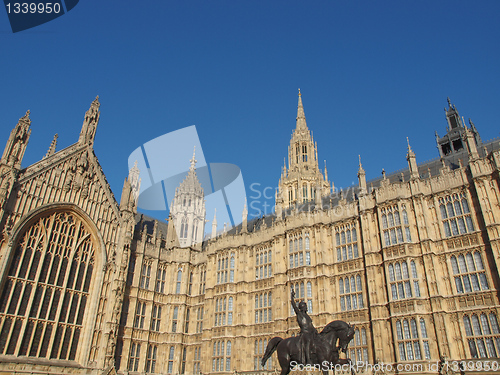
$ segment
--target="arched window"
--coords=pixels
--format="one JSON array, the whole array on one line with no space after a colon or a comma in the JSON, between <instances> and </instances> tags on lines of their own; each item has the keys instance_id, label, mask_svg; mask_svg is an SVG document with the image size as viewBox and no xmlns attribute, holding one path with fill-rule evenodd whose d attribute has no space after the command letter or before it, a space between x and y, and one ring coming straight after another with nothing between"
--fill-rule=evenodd
<instances>
[{"instance_id":1,"label":"arched window","mask_svg":"<svg viewBox=\"0 0 500 375\"><path fill-rule=\"evenodd\" d=\"M474 231L474 225L471 216L465 193L461 193L460 195L456 194L446 196L439 199L442 222L446 237L454 236Z\"/></svg>"},{"instance_id":2,"label":"arched window","mask_svg":"<svg viewBox=\"0 0 500 375\"><path fill-rule=\"evenodd\" d=\"M187 219L183 218L181 224L180 232L179 234L181 239L187 238L187 231L188 227L187 223Z\"/></svg>"},{"instance_id":3,"label":"arched window","mask_svg":"<svg viewBox=\"0 0 500 375\"><path fill-rule=\"evenodd\" d=\"M227 342L226 351L226 372L228 372L230 371L231 359L231 341L229 341Z\"/></svg>"},{"instance_id":4,"label":"arched window","mask_svg":"<svg viewBox=\"0 0 500 375\"><path fill-rule=\"evenodd\" d=\"M233 297L229 297L228 302L228 316L227 323L228 325L232 325L233 315L233 311L232 313L233 307Z\"/></svg>"},{"instance_id":5,"label":"arched window","mask_svg":"<svg viewBox=\"0 0 500 375\"><path fill-rule=\"evenodd\" d=\"M182 271L183 270L178 270L177 277L176 290L176 294L180 294L181 290Z\"/></svg>"},{"instance_id":6,"label":"arched window","mask_svg":"<svg viewBox=\"0 0 500 375\"><path fill-rule=\"evenodd\" d=\"M342 262L348 260L359 257L359 253L356 234L355 223L349 223L336 227L335 229L337 260L338 262Z\"/></svg>"},{"instance_id":7,"label":"arched window","mask_svg":"<svg viewBox=\"0 0 500 375\"><path fill-rule=\"evenodd\" d=\"M363 297L362 293L362 289L361 276L356 274L356 276L352 275L352 276L339 279L339 291L340 297L341 311L352 310L360 309L364 307Z\"/></svg>"},{"instance_id":8,"label":"arched window","mask_svg":"<svg viewBox=\"0 0 500 375\"><path fill-rule=\"evenodd\" d=\"M174 353L174 348L175 347L171 346L169 352L168 367L167 371L170 375L173 371L173 367ZM215 351L215 348L214 349Z\"/></svg>"},{"instance_id":9,"label":"arched window","mask_svg":"<svg viewBox=\"0 0 500 375\"><path fill-rule=\"evenodd\" d=\"M0 354L71 360L75 360L79 345L79 339L82 333L83 322L89 297L95 260L94 248L91 235L82 220L72 213L64 212L56 212L39 219L25 229L14 246L13 258L1 293L0 310L0 321L3 321L0 344Z\"/></svg>"},{"instance_id":10,"label":"arched window","mask_svg":"<svg viewBox=\"0 0 500 375\"><path fill-rule=\"evenodd\" d=\"M409 361L426 359L427 360L431 359L431 356L426 327L425 320L422 318L419 319L419 325L417 325L417 319L413 318L409 320L408 319L398 320L396 323L399 359L402 361ZM418 326L420 326L420 333L418 327Z\"/></svg>"},{"instance_id":11,"label":"arched window","mask_svg":"<svg viewBox=\"0 0 500 375\"><path fill-rule=\"evenodd\" d=\"M458 293L464 293L475 292L483 290L488 290L489 286L480 253L477 251L473 254L468 252L465 256L461 254L458 257L458 263L457 258L454 254L451 259L452 270L454 274L455 285Z\"/></svg>"},{"instance_id":12,"label":"arched window","mask_svg":"<svg viewBox=\"0 0 500 375\"><path fill-rule=\"evenodd\" d=\"M230 282L234 282L234 273L235 263L235 259L234 255L231 255L230 262Z\"/></svg>"}]
</instances>

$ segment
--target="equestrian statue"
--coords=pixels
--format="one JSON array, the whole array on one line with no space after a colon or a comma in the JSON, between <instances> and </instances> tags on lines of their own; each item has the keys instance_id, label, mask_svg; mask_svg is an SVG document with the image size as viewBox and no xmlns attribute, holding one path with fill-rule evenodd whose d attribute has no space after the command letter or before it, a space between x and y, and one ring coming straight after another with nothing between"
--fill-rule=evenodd
<instances>
[{"instance_id":1,"label":"equestrian statue","mask_svg":"<svg viewBox=\"0 0 500 375\"><path fill-rule=\"evenodd\" d=\"M292 287L291 298L291 303L296 315L298 324L300 328L300 332L298 336L284 339L277 337L272 338L269 342L261 362L263 367L273 353L277 350L278 360L282 369L280 375L287 375L296 365L313 366L317 369L321 369L324 375L327 375L329 369L334 370L335 365L349 364L351 359L341 359L339 356L339 351L346 353L349 342L353 339L355 331L353 326L343 321L339 320L333 321L326 325L322 331L318 333L312 322L311 318L307 313L307 304L303 301L299 302L298 307L295 302L295 294Z\"/></svg>"}]
</instances>

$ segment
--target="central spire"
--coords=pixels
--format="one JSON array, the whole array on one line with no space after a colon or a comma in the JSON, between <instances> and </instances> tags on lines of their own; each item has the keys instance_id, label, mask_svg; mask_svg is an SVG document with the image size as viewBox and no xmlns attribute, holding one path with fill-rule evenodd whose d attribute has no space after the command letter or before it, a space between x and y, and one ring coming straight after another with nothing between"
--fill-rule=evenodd
<instances>
[{"instance_id":1,"label":"central spire","mask_svg":"<svg viewBox=\"0 0 500 375\"><path fill-rule=\"evenodd\" d=\"M300 87L298 90L298 105L296 121L296 129L298 130L303 129L307 129L307 127L305 115L302 101Z\"/></svg>"},{"instance_id":2,"label":"central spire","mask_svg":"<svg viewBox=\"0 0 500 375\"><path fill-rule=\"evenodd\" d=\"M190 163L190 171L194 171L195 169L195 165L197 161L195 158L195 145L194 147L192 160L191 158Z\"/></svg>"},{"instance_id":3,"label":"central spire","mask_svg":"<svg viewBox=\"0 0 500 375\"><path fill-rule=\"evenodd\" d=\"M312 135L307 126L300 90L299 88L298 99L298 105L296 123L296 129L293 130L292 135L288 149L288 167L284 166L279 183L279 187L276 196L276 204L277 212L284 208L286 209L294 205L311 201L321 205L321 198L330 194L331 189L326 172L326 165L325 168L325 176L319 168L317 146L313 139Z\"/></svg>"}]
</instances>

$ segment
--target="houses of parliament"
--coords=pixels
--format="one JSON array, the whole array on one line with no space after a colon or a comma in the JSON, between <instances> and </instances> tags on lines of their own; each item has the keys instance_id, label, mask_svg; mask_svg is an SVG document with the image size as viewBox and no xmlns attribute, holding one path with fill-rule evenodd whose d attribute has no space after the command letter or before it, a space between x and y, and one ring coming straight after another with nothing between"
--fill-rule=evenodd
<instances>
[{"instance_id":1,"label":"houses of parliament","mask_svg":"<svg viewBox=\"0 0 500 375\"><path fill-rule=\"evenodd\" d=\"M93 148L101 108L97 97L86 113L77 143L57 151L56 136L41 160L29 166L21 166L31 132L29 112L13 127L0 160L0 374L265 374L280 371L275 354L263 368L259 362L270 338L297 335L299 330L289 297L292 287L298 299L306 302L315 327L319 329L335 319L354 324L356 333L346 355L358 363L392 365L383 371L367 368L364 373L460 374L460 370L451 366L452 361L466 361L465 374L490 373L500 363L500 234L500 141L483 142L473 122L466 123L448 99L441 135L435 138L440 157L420 165L408 142L407 168L367 182L360 159L357 185L343 193L335 193L327 173L318 168L317 147L306 122L300 91L296 121L288 149L288 160L279 177L274 214L249 221L245 208L241 224L219 234L215 229L204 237L206 217L203 189L197 179L195 155L172 203L168 223L156 221L136 211L140 186L139 171L133 167L124 182L120 200L115 199Z\"/></svg>"}]
</instances>

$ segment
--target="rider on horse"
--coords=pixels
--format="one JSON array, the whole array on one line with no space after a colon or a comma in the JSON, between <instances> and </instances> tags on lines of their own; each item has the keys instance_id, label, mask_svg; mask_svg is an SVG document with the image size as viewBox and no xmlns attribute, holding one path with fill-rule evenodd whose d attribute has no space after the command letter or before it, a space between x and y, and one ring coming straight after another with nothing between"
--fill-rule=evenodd
<instances>
[{"instance_id":1,"label":"rider on horse","mask_svg":"<svg viewBox=\"0 0 500 375\"><path fill-rule=\"evenodd\" d=\"M301 364L311 364L312 362L311 354L315 353L314 352L314 341L318 333L314 326L310 317L307 313L307 304L303 301L300 302L298 308L294 300L295 296L295 293L292 287L291 296L291 303L297 317L297 321L301 330L300 331L299 345L300 351L299 356Z\"/></svg>"}]
</instances>

